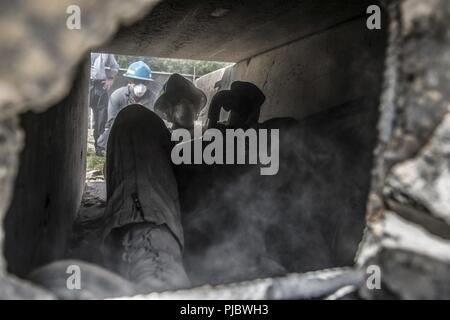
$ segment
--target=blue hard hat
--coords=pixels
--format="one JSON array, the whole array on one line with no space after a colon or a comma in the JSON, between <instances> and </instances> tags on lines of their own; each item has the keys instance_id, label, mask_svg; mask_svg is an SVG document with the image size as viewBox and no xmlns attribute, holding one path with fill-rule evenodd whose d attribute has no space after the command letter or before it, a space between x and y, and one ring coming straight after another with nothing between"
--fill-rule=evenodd
<instances>
[{"instance_id":1,"label":"blue hard hat","mask_svg":"<svg viewBox=\"0 0 450 320\"><path fill-rule=\"evenodd\" d=\"M124 77L132 78L133 79L148 80L152 80L151 70L149 66L145 63L142 61L138 61L129 65L127 72L124 75Z\"/></svg>"}]
</instances>

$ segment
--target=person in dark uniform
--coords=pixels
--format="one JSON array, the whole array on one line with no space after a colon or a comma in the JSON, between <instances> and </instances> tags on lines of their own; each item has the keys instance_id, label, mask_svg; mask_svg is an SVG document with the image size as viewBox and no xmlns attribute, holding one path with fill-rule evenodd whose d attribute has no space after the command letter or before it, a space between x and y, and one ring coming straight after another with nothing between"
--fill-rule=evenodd
<instances>
[{"instance_id":1,"label":"person in dark uniform","mask_svg":"<svg viewBox=\"0 0 450 320\"><path fill-rule=\"evenodd\" d=\"M118 74L119 66L113 54L93 53L91 55L91 80L89 94L89 105L93 112L93 134L96 154L101 156L104 152L104 148L98 145L98 140L105 129L108 115L107 110L109 97L108 96L108 91L111 87L115 77ZM109 70L105 69L109 66Z\"/></svg>"}]
</instances>

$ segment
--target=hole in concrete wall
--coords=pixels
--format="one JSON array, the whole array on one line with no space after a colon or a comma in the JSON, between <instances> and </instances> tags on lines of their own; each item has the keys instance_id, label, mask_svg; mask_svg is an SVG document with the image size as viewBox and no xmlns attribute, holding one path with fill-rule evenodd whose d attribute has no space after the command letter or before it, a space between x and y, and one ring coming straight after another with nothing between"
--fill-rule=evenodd
<instances>
[{"instance_id":1,"label":"hole in concrete wall","mask_svg":"<svg viewBox=\"0 0 450 320\"><path fill-rule=\"evenodd\" d=\"M106 199L105 167L107 134L114 121L113 116L107 114L109 99L115 93L114 97L130 96L133 83L133 79L126 76L128 67L136 62L145 62L150 68L150 75L151 81L145 82L147 89L143 99L136 101L152 110L155 102L162 93L163 88L171 75L175 73L179 74L192 83L203 76L209 74L234 65L234 63L184 59L175 59L139 56L115 55L107 53L91 53L91 66L96 59L114 59L117 63L118 70L114 74L110 89L104 90L104 81L90 80L90 87L87 140L86 175L86 184L80 210L75 221L74 230L71 241L68 247L68 255L69 257L100 264L103 262L98 259L101 255L98 249L93 251L93 247L99 249ZM105 70L107 77L112 76L111 67L106 66ZM96 76L95 71L91 71L91 78ZM167 127L171 128L172 124L166 121ZM126 104L120 103L121 108Z\"/></svg>"},{"instance_id":2,"label":"hole in concrete wall","mask_svg":"<svg viewBox=\"0 0 450 320\"><path fill-rule=\"evenodd\" d=\"M90 99L94 106L89 108L88 117L88 136L87 159L86 169L87 171L86 180L92 182L104 180L103 171L104 162L105 158L103 154L104 146L100 146L98 152L96 152L96 141L103 132L108 119L107 110L109 98L113 92L120 88L131 85L130 79L125 76L128 66L135 62L142 61L146 63L151 69L151 81L147 83L148 90L152 97L152 105L161 93L162 88L169 78L171 74L178 73L193 83L199 78L207 74L233 65L233 63L184 59L176 59L140 56L116 55L103 53L104 59L108 59L113 56L118 65L118 72L111 72L111 67L107 66L105 68L106 73L112 77L114 73L114 77L108 90L104 91L102 89L104 85L102 80L99 85L98 83L100 95L95 96L91 86ZM97 58L100 53L91 53L91 62ZM100 123L99 128L96 128L95 121L96 116L100 119L97 123ZM101 110L93 112L94 108Z\"/></svg>"},{"instance_id":3,"label":"hole in concrete wall","mask_svg":"<svg viewBox=\"0 0 450 320\"><path fill-rule=\"evenodd\" d=\"M365 212L376 133L386 37L385 31L369 31L365 26L365 3L357 5L318 5L312 1L257 4L252 1L230 5L226 14L217 18L211 1L197 7L188 1L165 1L136 25L121 29L115 38L104 47L106 51L124 54L233 61L234 65L203 76L195 80L196 86L204 92L210 102L216 91L229 89L233 81L247 81L256 85L265 95L259 119L267 128L280 128L280 168L276 176L262 176L253 172L217 169L201 171L196 168L177 176L182 222L185 237L184 266L193 286L208 283L216 284L340 266L351 265L365 225ZM24 114L21 121L27 135L26 147L23 153L13 201L5 222L5 251L10 272L24 276L33 269L51 261L64 258L71 227L79 205L85 180L84 163L80 163L79 156L87 141L88 113L88 70L83 64L70 94L61 103L42 114ZM81 237L71 240L91 247L84 237L99 226L94 223L90 231L86 224L76 225L75 233ZM97 262L99 255L92 250L87 256L71 251L68 256ZM85 208L95 205L85 198L83 204ZM104 208L100 208L97 217L101 217ZM85 193L96 191L88 188Z\"/></svg>"}]
</instances>

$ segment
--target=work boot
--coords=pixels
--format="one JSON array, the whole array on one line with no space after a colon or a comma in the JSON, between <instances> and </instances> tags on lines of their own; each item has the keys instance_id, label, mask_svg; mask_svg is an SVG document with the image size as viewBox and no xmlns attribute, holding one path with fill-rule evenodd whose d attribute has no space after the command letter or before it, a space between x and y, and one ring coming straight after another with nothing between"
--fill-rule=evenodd
<instances>
[{"instance_id":1,"label":"work boot","mask_svg":"<svg viewBox=\"0 0 450 320\"><path fill-rule=\"evenodd\" d=\"M114 242L117 249L116 256L120 257L118 272L124 277L136 285L137 292L144 293L163 291L190 287L190 282L183 266L181 248L175 237L165 225L158 225L150 223L136 223L121 228L113 232L115 238Z\"/></svg>"},{"instance_id":2,"label":"work boot","mask_svg":"<svg viewBox=\"0 0 450 320\"><path fill-rule=\"evenodd\" d=\"M96 148L96 152L95 150L96 156L102 157L105 157L105 150L102 148Z\"/></svg>"}]
</instances>

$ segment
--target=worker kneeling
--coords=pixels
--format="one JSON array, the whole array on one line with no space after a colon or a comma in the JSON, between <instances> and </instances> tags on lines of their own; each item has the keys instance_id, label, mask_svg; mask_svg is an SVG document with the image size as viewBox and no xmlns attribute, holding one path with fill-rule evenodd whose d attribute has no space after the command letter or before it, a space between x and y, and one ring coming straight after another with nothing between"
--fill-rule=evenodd
<instances>
[{"instance_id":1,"label":"worker kneeling","mask_svg":"<svg viewBox=\"0 0 450 320\"><path fill-rule=\"evenodd\" d=\"M172 145L169 132L164 123L156 114L140 105L130 105L119 112L109 135L107 150L106 168L107 188L106 227L104 235L105 243L104 249L107 259L106 263L109 268L114 270L140 287L143 292L158 291L189 287L189 281L182 263L182 253L184 244L183 231L181 224L177 185L170 157Z\"/></svg>"}]
</instances>

